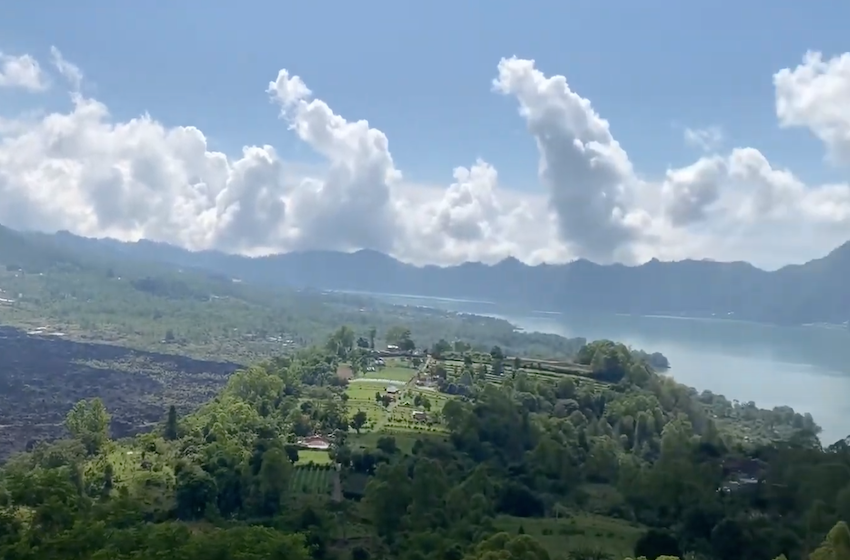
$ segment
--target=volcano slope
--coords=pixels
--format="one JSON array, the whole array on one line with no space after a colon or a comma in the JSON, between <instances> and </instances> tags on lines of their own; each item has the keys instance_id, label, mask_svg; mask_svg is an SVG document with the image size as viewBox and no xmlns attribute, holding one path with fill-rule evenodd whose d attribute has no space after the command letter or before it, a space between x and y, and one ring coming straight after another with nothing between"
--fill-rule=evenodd
<instances>
[{"instance_id":1,"label":"volcano slope","mask_svg":"<svg viewBox=\"0 0 850 560\"><path fill-rule=\"evenodd\" d=\"M181 356L145 352L112 345L76 342L64 339L56 333L29 334L13 328L0 326L0 463L12 453L30 448L38 441L55 439L65 435L64 418L72 406L81 399L101 397L112 417L111 430L113 438L125 437L148 429L163 418L172 404L183 414L211 399L239 366L233 363L196 360Z\"/></svg>"}]
</instances>

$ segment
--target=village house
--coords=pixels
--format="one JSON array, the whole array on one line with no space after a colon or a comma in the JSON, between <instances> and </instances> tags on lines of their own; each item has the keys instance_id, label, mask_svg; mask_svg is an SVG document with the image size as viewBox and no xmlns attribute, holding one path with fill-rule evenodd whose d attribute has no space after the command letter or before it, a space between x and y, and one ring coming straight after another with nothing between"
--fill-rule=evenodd
<instances>
[{"instance_id":1,"label":"village house","mask_svg":"<svg viewBox=\"0 0 850 560\"><path fill-rule=\"evenodd\" d=\"M331 445L329 441L325 438L321 436L316 435L308 437L297 440L297 444L302 447L309 449L318 450L328 450Z\"/></svg>"},{"instance_id":2,"label":"village house","mask_svg":"<svg viewBox=\"0 0 850 560\"><path fill-rule=\"evenodd\" d=\"M413 411L412 416L413 420L420 421L418 422L423 422L428 420L428 416L426 412L422 411Z\"/></svg>"}]
</instances>

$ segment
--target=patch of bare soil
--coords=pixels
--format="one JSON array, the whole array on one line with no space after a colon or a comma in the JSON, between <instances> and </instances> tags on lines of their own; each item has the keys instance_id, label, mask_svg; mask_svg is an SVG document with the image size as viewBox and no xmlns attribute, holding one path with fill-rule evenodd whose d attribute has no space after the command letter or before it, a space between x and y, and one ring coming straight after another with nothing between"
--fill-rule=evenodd
<instances>
[{"instance_id":1,"label":"patch of bare soil","mask_svg":"<svg viewBox=\"0 0 850 560\"><path fill-rule=\"evenodd\" d=\"M340 364L337 368L336 374L338 378L345 380L349 380L354 376L353 371L350 366L345 364Z\"/></svg>"}]
</instances>

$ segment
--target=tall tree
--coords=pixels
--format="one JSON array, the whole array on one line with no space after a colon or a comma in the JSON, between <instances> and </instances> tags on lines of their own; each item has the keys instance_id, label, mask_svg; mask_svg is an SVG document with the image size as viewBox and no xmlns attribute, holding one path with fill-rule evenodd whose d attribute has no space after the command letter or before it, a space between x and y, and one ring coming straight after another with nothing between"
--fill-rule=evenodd
<instances>
[{"instance_id":1,"label":"tall tree","mask_svg":"<svg viewBox=\"0 0 850 560\"><path fill-rule=\"evenodd\" d=\"M350 424L353 429L359 434L361 430L366 423L368 418L367 413L361 410L358 410L351 419Z\"/></svg>"},{"instance_id":2,"label":"tall tree","mask_svg":"<svg viewBox=\"0 0 850 560\"><path fill-rule=\"evenodd\" d=\"M823 543L810 556L810 560L850 560L850 530L844 521L840 521L831 529Z\"/></svg>"},{"instance_id":3,"label":"tall tree","mask_svg":"<svg viewBox=\"0 0 850 560\"><path fill-rule=\"evenodd\" d=\"M68 413L65 420L65 425L72 436L82 442L89 454L96 454L109 439L109 429L110 417L100 397L89 400L78 401Z\"/></svg>"},{"instance_id":4,"label":"tall tree","mask_svg":"<svg viewBox=\"0 0 850 560\"><path fill-rule=\"evenodd\" d=\"M168 415L164 431L164 438L171 441L178 439L178 424L177 413L175 405L171 405L169 408Z\"/></svg>"},{"instance_id":5,"label":"tall tree","mask_svg":"<svg viewBox=\"0 0 850 560\"><path fill-rule=\"evenodd\" d=\"M271 448L262 455L262 464L258 475L264 513L274 515L280 513L292 476L293 468L285 452L277 448Z\"/></svg>"}]
</instances>

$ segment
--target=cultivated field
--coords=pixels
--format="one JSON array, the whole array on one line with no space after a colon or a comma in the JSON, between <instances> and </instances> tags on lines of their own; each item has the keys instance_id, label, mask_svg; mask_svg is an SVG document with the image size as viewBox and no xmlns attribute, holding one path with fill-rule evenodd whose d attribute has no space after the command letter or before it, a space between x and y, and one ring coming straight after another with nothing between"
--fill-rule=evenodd
<instances>
[{"instance_id":1,"label":"cultivated field","mask_svg":"<svg viewBox=\"0 0 850 560\"><path fill-rule=\"evenodd\" d=\"M606 554L613 558L625 558L633 555L635 544L646 528L618 519L588 514L572 514L559 519L551 518L523 518L504 516L498 517L495 522L495 528L515 534L522 528L525 533L534 537L544 546L553 557L564 555L565 552L596 551ZM585 554L580 557L590 557Z\"/></svg>"},{"instance_id":2,"label":"cultivated field","mask_svg":"<svg viewBox=\"0 0 850 560\"><path fill-rule=\"evenodd\" d=\"M299 466L295 468L291 484L292 488L297 492L303 494L323 495L330 494L333 488L333 478L336 472L330 464L317 466Z\"/></svg>"},{"instance_id":3,"label":"cultivated field","mask_svg":"<svg viewBox=\"0 0 850 560\"><path fill-rule=\"evenodd\" d=\"M556 362L539 361L527 363L518 369L515 373L523 373L530 376L550 380L558 380L566 377L574 380L577 385L585 384L598 385L605 384L589 377L589 370L585 371L585 367L576 364L568 368L563 366ZM504 365L503 376L497 376L488 371L487 380L492 383L499 385L506 376L513 376L515 372L509 359ZM465 366L461 360L446 360L441 362L450 375L459 375L463 370ZM475 363L473 367L477 369L481 364ZM486 364L490 371L490 364ZM537 364L541 367L533 367Z\"/></svg>"},{"instance_id":4,"label":"cultivated field","mask_svg":"<svg viewBox=\"0 0 850 560\"><path fill-rule=\"evenodd\" d=\"M349 399L347 405L349 412L349 416L353 416L357 411L362 410L367 414L367 423L360 431L367 431L373 429L376 425L386 414L386 409L376 401L375 396L377 392L383 394L386 387L385 383L361 382L350 384L346 390Z\"/></svg>"},{"instance_id":5,"label":"cultivated field","mask_svg":"<svg viewBox=\"0 0 850 560\"><path fill-rule=\"evenodd\" d=\"M389 359L385 367L381 367L349 384L347 389L349 414L352 415L361 410L367 414L367 424L360 430L364 434L370 432L400 434L405 433L420 434L438 434L446 432L440 421L440 413L444 404L452 397L432 389L424 389L411 384L418 371L404 359ZM395 400L386 407L376 399L376 394L384 395L388 384L394 384L399 390L394 396ZM427 420L414 418L414 412L427 413Z\"/></svg>"}]
</instances>

